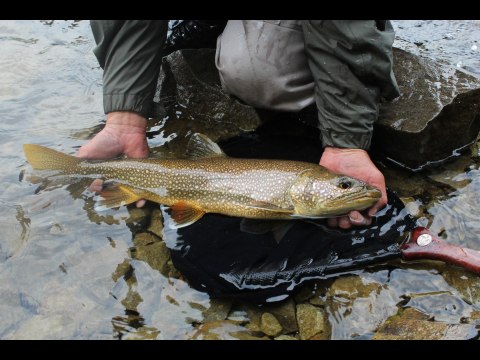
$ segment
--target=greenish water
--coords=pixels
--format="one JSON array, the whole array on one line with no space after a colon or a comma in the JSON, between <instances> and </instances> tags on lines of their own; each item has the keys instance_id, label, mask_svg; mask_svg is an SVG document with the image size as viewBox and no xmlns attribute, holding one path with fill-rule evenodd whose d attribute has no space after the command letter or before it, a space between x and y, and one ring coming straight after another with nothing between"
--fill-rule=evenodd
<instances>
[{"instance_id":1,"label":"greenish water","mask_svg":"<svg viewBox=\"0 0 480 360\"><path fill-rule=\"evenodd\" d=\"M478 324L480 316L480 278L458 269L434 262L404 263L398 261L366 269L358 274L306 286L290 300L263 308L237 302L210 299L206 294L190 288L187 281L172 266L165 246L156 235L161 233L158 207L150 206L143 210L122 208L98 214L93 209L92 194L85 189L85 181L69 185L48 183L33 174L23 158L22 143L39 143L71 154L98 130L104 118L102 104L101 71L92 52L93 38L87 21L0 21L0 118L1 189L0 196L0 338L83 339L149 338L164 339L219 338L272 338L280 334L301 338L370 338L394 314L411 320L415 317L403 310L410 308L417 309L424 317L415 324L419 334L432 323L442 326ZM479 152L477 143L464 155L441 168L413 176L396 169L382 167L389 186L398 191L413 213L434 231L450 242L480 250L480 191ZM480 21L395 21L399 43L410 42L424 55L443 60L480 75L479 49ZM275 315L282 328L278 334L273 320L266 313ZM159 137L149 140L156 145L165 141Z\"/></svg>"}]
</instances>

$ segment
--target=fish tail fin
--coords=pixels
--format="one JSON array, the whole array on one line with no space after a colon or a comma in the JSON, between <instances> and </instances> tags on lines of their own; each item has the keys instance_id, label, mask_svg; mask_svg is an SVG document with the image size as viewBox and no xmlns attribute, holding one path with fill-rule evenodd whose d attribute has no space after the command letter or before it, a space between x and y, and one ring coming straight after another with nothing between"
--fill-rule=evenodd
<instances>
[{"instance_id":1,"label":"fish tail fin","mask_svg":"<svg viewBox=\"0 0 480 360\"><path fill-rule=\"evenodd\" d=\"M23 146L24 152L28 162L31 164L34 169L41 170L66 170L70 169L80 163L82 159L71 155L65 154L61 152L42 146L33 144L24 144Z\"/></svg>"}]
</instances>

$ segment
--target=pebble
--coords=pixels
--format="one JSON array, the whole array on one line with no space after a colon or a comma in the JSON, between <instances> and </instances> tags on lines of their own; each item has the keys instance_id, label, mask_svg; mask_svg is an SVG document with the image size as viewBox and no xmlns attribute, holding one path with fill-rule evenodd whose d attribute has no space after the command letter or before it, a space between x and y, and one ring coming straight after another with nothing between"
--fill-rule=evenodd
<instances>
[{"instance_id":1,"label":"pebble","mask_svg":"<svg viewBox=\"0 0 480 360\"><path fill-rule=\"evenodd\" d=\"M270 336L274 337L280 334L282 330L282 327L279 322L273 314L267 312L262 314L261 319L260 326L260 330L267 335Z\"/></svg>"},{"instance_id":2,"label":"pebble","mask_svg":"<svg viewBox=\"0 0 480 360\"><path fill-rule=\"evenodd\" d=\"M324 313L322 309L309 304L300 304L296 306L297 312L297 319L299 331L300 339L305 340L309 339L320 333L324 331Z\"/></svg>"}]
</instances>

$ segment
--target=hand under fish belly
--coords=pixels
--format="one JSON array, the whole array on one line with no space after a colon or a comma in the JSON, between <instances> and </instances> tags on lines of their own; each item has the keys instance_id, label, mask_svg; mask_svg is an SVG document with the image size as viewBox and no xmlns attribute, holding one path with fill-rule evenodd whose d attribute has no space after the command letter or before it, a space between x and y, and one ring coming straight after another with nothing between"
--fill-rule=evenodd
<instances>
[{"instance_id":1,"label":"hand under fish belly","mask_svg":"<svg viewBox=\"0 0 480 360\"><path fill-rule=\"evenodd\" d=\"M206 213L217 213L232 216L256 219L299 219L304 218L315 219L343 215L352 210L363 210L375 204L382 195L379 190L351 177L334 174L318 164L296 161L228 158L221 150L219 146L203 135L197 133L192 136L187 148L187 158L159 159L117 159L101 161L85 160L37 145L25 144L24 151L28 161L34 169L45 170L58 170L61 174L104 178L112 183L101 191L100 208L114 208L145 199L169 206L172 210L172 217L178 227L186 226L198 220Z\"/></svg>"}]
</instances>

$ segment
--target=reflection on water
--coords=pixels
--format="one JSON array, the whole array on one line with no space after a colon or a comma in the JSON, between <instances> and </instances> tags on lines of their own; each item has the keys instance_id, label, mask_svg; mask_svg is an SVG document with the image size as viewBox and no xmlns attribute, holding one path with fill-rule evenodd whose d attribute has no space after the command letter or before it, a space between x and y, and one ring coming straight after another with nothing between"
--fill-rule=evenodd
<instances>
[{"instance_id":1,"label":"reflection on water","mask_svg":"<svg viewBox=\"0 0 480 360\"><path fill-rule=\"evenodd\" d=\"M464 174L459 174L471 181L468 185L451 193L449 198L435 202L428 212L434 217L430 228L441 235L450 242L464 246L474 248L478 248L480 236L480 224L478 220L480 217L480 170L472 170Z\"/></svg>"},{"instance_id":2,"label":"reflection on water","mask_svg":"<svg viewBox=\"0 0 480 360\"><path fill-rule=\"evenodd\" d=\"M281 302L260 307L232 300L211 299L204 293L192 289L185 278L173 266L168 248L162 240L162 213L158 205L150 204L143 210L130 206L98 213L94 209L93 195L86 188L89 179L78 180L40 176L36 178L25 161L21 147L22 143L39 143L71 154L98 130L104 118L102 108L101 71L92 53L93 39L87 21L0 21L0 75L0 160L2 164L0 202L0 284L0 339L42 338L134 339L281 338L371 338L387 320L404 316L408 309L415 309L419 328L427 323L470 325L480 318L480 280L476 275L436 262L404 263L398 260L367 269L356 274L304 286L293 297ZM453 243L479 249L480 183L478 148L472 147L472 152L436 171L412 176L390 169L386 179L417 214L424 217L431 229ZM418 51L480 74L478 51L475 47L480 29L479 21L396 21L399 39L410 41ZM171 124L154 123L149 141L161 155L161 145L175 143L166 152L176 151L184 139L176 136Z\"/></svg>"}]
</instances>

